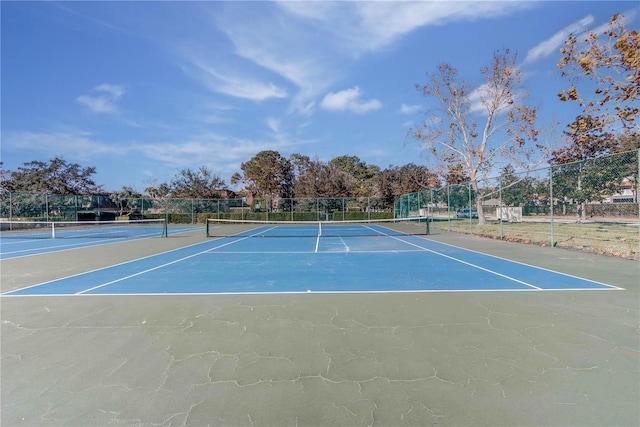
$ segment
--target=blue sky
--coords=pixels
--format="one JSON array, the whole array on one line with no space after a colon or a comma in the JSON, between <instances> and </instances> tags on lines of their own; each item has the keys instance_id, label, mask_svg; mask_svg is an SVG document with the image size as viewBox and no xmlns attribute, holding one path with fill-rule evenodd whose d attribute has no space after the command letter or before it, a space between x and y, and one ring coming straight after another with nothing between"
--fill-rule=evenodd
<instances>
[{"instance_id":1,"label":"blue sky","mask_svg":"<svg viewBox=\"0 0 640 427\"><path fill-rule=\"evenodd\" d=\"M639 7L636 2L597 1L487 2L478 1L402 2L1 2L2 41L1 146L3 169L14 170L24 162L62 157L68 162L97 167L96 182L113 191L127 185L141 191L148 186L170 181L180 169L207 166L229 183L230 176L259 151L276 150L286 157L295 152L326 161L341 155L355 155L367 163L381 166L430 163L416 142L406 136L409 128L422 120L431 101L416 91L414 84L426 82L426 76L444 61L457 68L466 82L481 85L480 68L490 64L493 51L506 48L516 52L531 103L540 108L540 124L558 122L562 128L579 113L577 106L561 103L555 95L568 84L557 68L560 46L571 32L577 34L603 26L614 13L626 14L628 28L638 28Z\"/></svg>"}]
</instances>

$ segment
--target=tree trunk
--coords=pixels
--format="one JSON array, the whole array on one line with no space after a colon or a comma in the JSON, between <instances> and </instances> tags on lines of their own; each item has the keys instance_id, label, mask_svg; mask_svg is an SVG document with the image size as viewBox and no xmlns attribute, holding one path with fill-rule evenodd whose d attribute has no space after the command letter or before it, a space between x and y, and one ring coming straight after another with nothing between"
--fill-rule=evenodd
<instances>
[{"instance_id":1,"label":"tree trunk","mask_svg":"<svg viewBox=\"0 0 640 427\"><path fill-rule=\"evenodd\" d=\"M476 196L476 201L475 203L476 207L476 211L478 215L478 225L481 226L486 224L486 220L483 211L482 201L480 197L478 197L479 194L477 181L472 179L471 184L472 188Z\"/></svg>"}]
</instances>

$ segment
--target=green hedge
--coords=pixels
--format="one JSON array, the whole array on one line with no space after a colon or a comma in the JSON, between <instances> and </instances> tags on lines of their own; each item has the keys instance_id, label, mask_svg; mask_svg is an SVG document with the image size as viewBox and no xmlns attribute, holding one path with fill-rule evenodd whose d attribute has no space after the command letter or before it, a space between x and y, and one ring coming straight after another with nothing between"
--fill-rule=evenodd
<instances>
[{"instance_id":1,"label":"green hedge","mask_svg":"<svg viewBox=\"0 0 640 427\"><path fill-rule=\"evenodd\" d=\"M312 221L325 220L326 218L323 213L319 216L317 212L257 212L227 212L223 213L198 213L196 219L197 223L205 223L207 218L216 219L246 220L273 221ZM348 211L346 212L338 211L333 213L330 218L334 221L349 220L386 219L393 219L393 213L389 212L369 212Z\"/></svg>"},{"instance_id":2,"label":"green hedge","mask_svg":"<svg viewBox=\"0 0 640 427\"><path fill-rule=\"evenodd\" d=\"M333 213L333 221L347 220L351 221L364 220L393 219L393 212L373 212L351 211L337 211Z\"/></svg>"}]
</instances>

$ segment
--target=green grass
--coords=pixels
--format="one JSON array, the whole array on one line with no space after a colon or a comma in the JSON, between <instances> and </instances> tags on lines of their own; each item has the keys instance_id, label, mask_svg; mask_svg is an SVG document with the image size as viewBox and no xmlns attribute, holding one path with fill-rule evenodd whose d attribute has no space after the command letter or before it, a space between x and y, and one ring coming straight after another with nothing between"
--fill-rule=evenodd
<instances>
[{"instance_id":1,"label":"green grass","mask_svg":"<svg viewBox=\"0 0 640 427\"><path fill-rule=\"evenodd\" d=\"M554 222L553 229L553 238L555 246L632 259L640 259L639 248L639 226L609 223L580 223ZM448 222L445 220L432 223L432 230L447 230L497 239L508 241L545 246L552 245L551 222L527 222L513 223L503 222L501 229L499 222L490 222L480 227L477 220L459 219Z\"/></svg>"}]
</instances>

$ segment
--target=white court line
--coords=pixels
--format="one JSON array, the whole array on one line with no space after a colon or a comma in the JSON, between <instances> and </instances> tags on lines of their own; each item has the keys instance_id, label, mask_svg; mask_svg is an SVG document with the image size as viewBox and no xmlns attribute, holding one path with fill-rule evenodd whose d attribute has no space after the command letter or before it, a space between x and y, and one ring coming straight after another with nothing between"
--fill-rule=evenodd
<instances>
[{"instance_id":1,"label":"white court line","mask_svg":"<svg viewBox=\"0 0 640 427\"><path fill-rule=\"evenodd\" d=\"M104 270L114 267L116 267L128 264L157 256L166 254L188 248L195 246L204 244L210 242L201 242L198 243L167 251L123 262L96 269L83 272L60 278L55 279L24 287L5 292L0 295L4 297L6 293L7 294L28 289L39 286L54 282L61 280L64 280Z\"/></svg>"},{"instance_id":2,"label":"white court line","mask_svg":"<svg viewBox=\"0 0 640 427\"><path fill-rule=\"evenodd\" d=\"M140 272L133 274L108 282L92 287L76 293L75 295L80 295L93 290L97 289L141 275L153 271L166 267L203 254L209 252L215 251L216 249L234 244L247 239L258 235L262 233L269 231L277 227L273 227L266 230L261 231L252 235L240 238L231 242L226 243L207 250L178 259Z\"/></svg>"},{"instance_id":3,"label":"white court line","mask_svg":"<svg viewBox=\"0 0 640 427\"><path fill-rule=\"evenodd\" d=\"M369 226L363 226L383 236L388 237L393 239L418 248L422 250L466 265L515 282L537 290L542 290L542 288L507 275L491 270L469 262L444 254L407 241ZM317 251L317 244L316 246L316 253ZM383 228L385 227L381 226L379 227Z\"/></svg>"},{"instance_id":4,"label":"white court line","mask_svg":"<svg viewBox=\"0 0 640 427\"><path fill-rule=\"evenodd\" d=\"M446 243L428 240L430 242L454 248L460 250L494 258L504 261L517 264L563 276L581 280L603 286L618 290L625 290L625 288L621 288L616 286L600 282L553 270L497 256L482 252L469 249ZM414 244L393 236L386 234L374 229L373 230L388 237L390 237L408 244L447 258L461 262L466 264L473 265L433 250ZM518 280L481 267L476 266L476 267L495 274L500 275L508 279L518 281ZM552 290L545 288L539 288L524 282L520 282L526 285L542 290ZM563 290L572 290L570 289L564 288Z\"/></svg>"},{"instance_id":5,"label":"white court line","mask_svg":"<svg viewBox=\"0 0 640 427\"><path fill-rule=\"evenodd\" d=\"M379 231L372 228L371 229L381 234L394 239L405 243L412 246L420 248L425 251L472 267L489 273L521 284L532 288L538 290L542 290L542 288L536 286L518 279L503 274L454 257L435 251L407 241L395 236L389 235Z\"/></svg>"},{"instance_id":6,"label":"white court line","mask_svg":"<svg viewBox=\"0 0 640 427\"><path fill-rule=\"evenodd\" d=\"M152 235L144 235L133 237L122 237L94 239L89 242L83 242L63 244L55 246L51 246L44 248L35 248L9 251L7 252L0 252L0 260L4 260L15 259L46 254L52 254L71 250L87 248L140 240L162 238L155 233ZM40 242L44 240L68 240L66 239L23 239L20 241L13 241L9 242L4 239L2 246L17 244L28 242ZM201 227L195 230L191 229L182 228L172 231L171 235L200 231ZM25 252L32 252L37 250L38 252L14 256L9 255ZM10 257L4 258L5 255Z\"/></svg>"},{"instance_id":7,"label":"white court line","mask_svg":"<svg viewBox=\"0 0 640 427\"><path fill-rule=\"evenodd\" d=\"M119 243L119 241L114 241L113 237L108 239L103 239L95 241L92 241L90 245L87 245L88 242L79 242L71 244L60 245L43 248L36 248L16 250L4 252L0 252L0 256L16 254L25 252L42 251L36 253L12 257L10 259L43 254L47 254L69 250L71 249L89 247L103 245L109 243L101 243L104 242ZM35 239L31 240L25 240L25 242L30 242L43 241L39 239ZM3 243L4 247L8 243ZM1 258L5 260L10 258ZM58 249L60 248L66 248L64 249Z\"/></svg>"},{"instance_id":8,"label":"white court line","mask_svg":"<svg viewBox=\"0 0 640 427\"><path fill-rule=\"evenodd\" d=\"M0 294L0 296L20 296L18 295L6 295L16 292L25 290L55 282L93 273L111 268L116 267L163 255L200 245L209 244L214 241L205 241L170 250L123 262L76 274L39 283L21 288L11 290ZM231 243L226 243L228 244L218 246L199 253L201 254L211 250L214 250L220 247L226 246ZM55 251L59 253L63 251Z\"/></svg>"},{"instance_id":9,"label":"white court line","mask_svg":"<svg viewBox=\"0 0 640 427\"><path fill-rule=\"evenodd\" d=\"M596 284L613 288L619 290L626 290L625 288L621 288L616 286L592 280L566 273L560 272L542 267L537 266L514 260L474 250L461 247L455 245L437 241L429 240L429 242L442 245L469 252L475 253L481 255L486 256L505 261L529 267L572 278L587 281Z\"/></svg>"},{"instance_id":10,"label":"white court line","mask_svg":"<svg viewBox=\"0 0 640 427\"><path fill-rule=\"evenodd\" d=\"M531 285L513 278L478 266L407 241L372 228L368 227L375 232L383 236L392 238L413 247L419 250L359 251L353 251L362 253L387 252L395 253L400 252L428 252L451 259L528 286L530 289L480 289L458 290L400 290L378 291L314 291L313 293L339 294L344 293L350 294L367 293L411 293L466 292L497 292L528 291L563 291L608 290L612 289L625 290L618 287L539 267L464 248L449 244L428 240L432 243L448 246L461 250L491 257L566 276L605 286L607 288L578 288L544 289ZM307 292L286 291L282 292L223 292L201 293L143 293L85 294L91 290L170 265L195 256L211 252L265 232L261 231L252 235L200 252L124 278L87 289L72 295L89 296L98 296L119 295L128 296L141 295L145 296L158 295L244 295L282 294L287 293L295 294ZM0 294L3 297L48 296L68 296L71 294L41 294L21 295L12 293L52 282L86 274L164 254L207 243L201 242L195 244L152 255L86 272L10 291ZM221 251L220 253L241 253L252 254L271 253L275 254L282 253L302 254L310 252L229 252ZM343 252L322 252L328 254L338 254Z\"/></svg>"},{"instance_id":11,"label":"white court line","mask_svg":"<svg viewBox=\"0 0 640 427\"><path fill-rule=\"evenodd\" d=\"M335 294L396 294L400 293L404 294L417 293L452 293L515 292L554 292L577 291L595 291L606 292L614 290L624 290L621 288L616 289L598 288L572 288L544 289L520 288L510 289L426 289L404 290L341 290L319 291L267 291L261 292L257 291L237 292L198 292L144 293L116 293L94 294L13 294L8 295L4 294L0 295L3 298L48 297L84 297L88 298L121 296L125 297L136 296L148 297L153 296L199 296L222 295L276 295L289 294L293 295L297 294L301 295L322 294L330 295Z\"/></svg>"}]
</instances>

